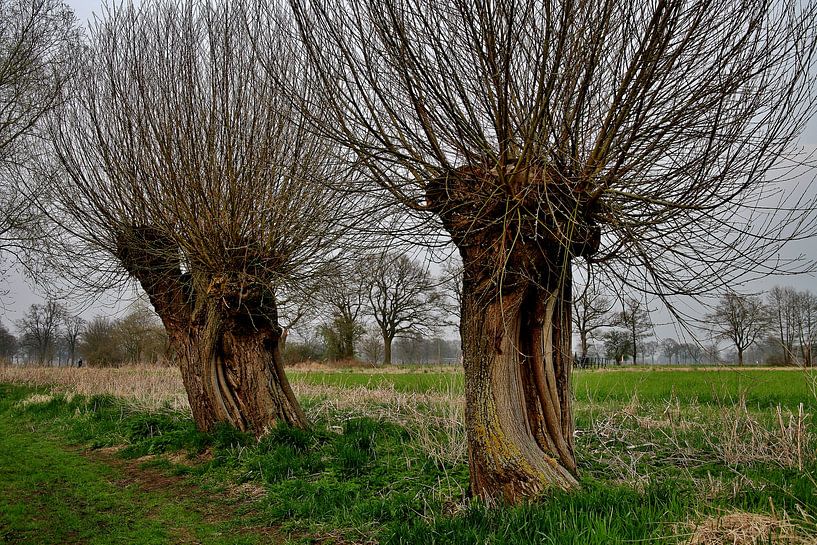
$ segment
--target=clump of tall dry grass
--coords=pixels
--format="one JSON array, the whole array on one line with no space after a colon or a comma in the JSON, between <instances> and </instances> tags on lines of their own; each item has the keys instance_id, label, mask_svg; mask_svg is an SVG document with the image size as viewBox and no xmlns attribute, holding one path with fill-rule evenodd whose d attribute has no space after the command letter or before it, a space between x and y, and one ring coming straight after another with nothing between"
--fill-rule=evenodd
<instances>
[{"instance_id":1,"label":"clump of tall dry grass","mask_svg":"<svg viewBox=\"0 0 817 545\"><path fill-rule=\"evenodd\" d=\"M296 396L303 400L308 400L306 412L310 420L321 420L329 422L363 416L396 423L404 426L426 455L439 465L460 463L465 461L467 456L462 396L451 391L424 393L401 392L391 388L350 387L319 385L295 381L292 386Z\"/></svg>"},{"instance_id":2,"label":"clump of tall dry grass","mask_svg":"<svg viewBox=\"0 0 817 545\"><path fill-rule=\"evenodd\" d=\"M578 444L586 453L582 457L603 461L606 475L613 475L616 480L641 488L650 481L653 468L669 463L681 468L697 467L715 461L731 467L769 464L800 470L817 460L817 440L812 415L806 412L802 403L795 411L778 406L772 411L750 411L741 399L735 403L713 406L690 403L681 404L675 397L662 405L642 404L635 395L627 404L614 406L580 408L593 414L588 428L577 430Z\"/></svg>"},{"instance_id":3,"label":"clump of tall dry grass","mask_svg":"<svg viewBox=\"0 0 817 545\"><path fill-rule=\"evenodd\" d=\"M365 362L354 359L349 360L325 361L308 360L297 362L286 362L286 368L303 372L331 373L336 372L362 374L372 373L383 374L432 373L456 373L461 372L461 367L453 365L439 364L428 364L406 365L400 364L384 365Z\"/></svg>"},{"instance_id":4,"label":"clump of tall dry grass","mask_svg":"<svg viewBox=\"0 0 817 545\"><path fill-rule=\"evenodd\" d=\"M743 401L732 407L724 407L721 411L716 428L720 433L709 441L709 445L721 461L729 465L765 462L777 464L781 467L803 469L804 462L814 460L814 452L809 448L814 442L815 437L806 422L811 416L804 411L804 405L800 403L796 413L789 410L783 410L781 406L775 407L774 423L765 423L748 411Z\"/></svg>"},{"instance_id":5,"label":"clump of tall dry grass","mask_svg":"<svg viewBox=\"0 0 817 545\"><path fill-rule=\"evenodd\" d=\"M88 396L97 395L110 395L124 399L137 408L148 410L170 409L185 412L189 412L189 405L179 370L171 367L135 366L127 366L118 368L5 367L0 368L0 381L35 386L47 386L57 393Z\"/></svg>"},{"instance_id":6,"label":"clump of tall dry grass","mask_svg":"<svg viewBox=\"0 0 817 545\"><path fill-rule=\"evenodd\" d=\"M804 535L798 525L792 523L788 516L779 517L775 516L744 512L734 512L726 514L708 518L691 526L691 534L686 545L761 545L770 543L792 545L817 545L817 537Z\"/></svg>"}]
</instances>

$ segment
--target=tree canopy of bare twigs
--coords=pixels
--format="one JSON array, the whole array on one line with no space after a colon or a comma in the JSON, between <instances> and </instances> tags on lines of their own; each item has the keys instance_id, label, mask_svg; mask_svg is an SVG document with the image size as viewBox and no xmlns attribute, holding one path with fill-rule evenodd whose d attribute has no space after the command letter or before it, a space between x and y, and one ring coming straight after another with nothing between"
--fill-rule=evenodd
<instances>
[{"instance_id":1,"label":"tree canopy of bare twigs","mask_svg":"<svg viewBox=\"0 0 817 545\"><path fill-rule=\"evenodd\" d=\"M32 304L23 317L17 321L17 328L20 333L22 347L27 349L35 362L41 365L51 364L54 357L62 323L67 313L66 308L61 304L53 300L47 300L44 304Z\"/></svg>"},{"instance_id":2,"label":"tree canopy of bare twigs","mask_svg":"<svg viewBox=\"0 0 817 545\"><path fill-rule=\"evenodd\" d=\"M18 340L6 327L1 321L0 324L0 364L5 364L10 363L12 359L18 352Z\"/></svg>"},{"instance_id":3,"label":"tree canopy of bare twigs","mask_svg":"<svg viewBox=\"0 0 817 545\"><path fill-rule=\"evenodd\" d=\"M796 352L795 345L797 334L797 299L796 290L789 287L776 286L767 294L767 308L771 325L774 330L776 341L782 352L784 365L791 365L794 361Z\"/></svg>"},{"instance_id":4,"label":"tree canopy of bare twigs","mask_svg":"<svg viewBox=\"0 0 817 545\"><path fill-rule=\"evenodd\" d=\"M323 318L319 330L327 346L328 358L336 360L351 359L355 357L357 342L365 332L364 319L367 309L367 294L370 288L372 277L365 258L353 258L333 270L331 275L327 275L317 291L317 297L323 308Z\"/></svg>"},{"instance_id":5,"label":"tree canopy of bare twigs","mask_svg":"<svg viewBox=\"0 0 817 545\"><path fill-rule=\"evenodd\" d=\"M31 161L39 155L43 147L40 140L42 119L62 98L65 84L74 72L74 56L78 53L80 38L76 20L71 10L58 0L0 0L0 260L10 255L21 260L34 249L40 235L40 214L31 197L33 181L29 168Z\"/></svg>"},{"instance_id":6,"label":"tree canopy of bare twigs","mask_svg":"<svg viewBox=\"0 0 817 545\"><path fill-rule=\"evenodd\" d=\"M802 361L804 367L812 367L814 355L813 349L817 339L817 295L807 291L803 291L797 293L797 325L798 339Z\"/></svg>"},{"instance_id":7,"label":"tree canopy of bare twigs","mask_svg":"<svg viewBox=\"0 0 817 545\"><path fill-rule=\"evenodd\" d=\"M279 83L285 81L305 97L309 92L286 43L287 19L271 12L259 25L283 43L274 54L259 55L252 38L262 30L247 21L242 3L217 0L151 1L111 8L93 26L85 69L74 90L76 97L59 111L53 130L54 144L67 181L55 181L59 207L53 212L81 248L74 257L87 265L120 279L126 274L139 282L165 325L179 360L196 422L206 430L222 420L259 433L277 419L304 426L305 419L284 376L278 343L281 336L275 294L284 284L290 297L337 252L345 203L321 182L340 177L332 149L306 129L304 118L294 109Z\"/></svg>"},{"instance_id":8,"label":"tree canopy of bare twigs","mask_svg":"<svg viewBox=\"0 0 817 545\"><path fill-rule=\"evenodd\" d=\"M78 348L87 365L117 365L125 359L120 345L116 341L116 325L111 318L103 316L96 316L89 321L81 337Z\"/></svg>"},{"instance_id":9,"label":"tree canopy of bare twigs","mask_svg":"<svg viewBox=\"0 0 817 545\"><path fill-rule=\"evenodd\" d=\"M86 321L79 316L73 315L66 313L63 317L63 337L67 351L67 362L73 366L76 362L76 357L77 349L80 338L85 331Z\"/></svg>"},{"instance_id":10,"label":"tree canopy of bare twigs","mask_svg":"<svg viewBox=\"0 0 817 545\"><path fill-rule=\"evenodd\" d=\"M767 296L767 304L764 310L767 316L769 330L772 334L773 342L780 348L782 355L782 363L786 365L793 365L798 363L798 357L803 366L809 367L813 365L813 347L817 340L817 296L808 291L798 291L789 287L774 286Z\"/></svg>"},{"instance_id":11,"label":"tree canopy of bare twigs","mask_svg":"<svg viewBox=\"0 0 817 545\"><path fill-rule=\"evenodd\" d=\"M464 262L462 326L471 483L474 494L517 501L552 487L576 487L572 416L569 398L571 263L582 259L594 270L663 296L707 291L751 273L761 274L790 264L770 260L783 242L814 230L813 207L792 184L793 142L811 114L817 21L814 2L656 0L647 2L506 0L467 2L456 0L291 0L307 57L322 90L302 101L303 108L326 116L313 122L322 134L346 148L365 177L351 190L373 191L412 212L433 214L458 247Z\"/></svg>"},{"instance_id":12,"label":"tree canopy of bare twigs","mask_svg":"<svg viewBox=\"0 0 817 545\"><path fill-rule=\"evenodd\" d=\"M613 359L617 365L623 365L625 357L634 355L634 349L631 337L627 331L612 329L604 333L603 337L606 357Z\"/></svg>"},{"instance_id":13,"label":"tree canopy of bare twigs","mask_svg":"<svg viewBox=\"0 0 817 545\"><path fill-rule=\"evenodd\" d=\"M627 331L630 338L631 346L631 355L633 359L633 365L638 363L637 358L642 340L648 336L653 327L652 321L650 315L650 311L645 302L632 296L626 296L621 301L622 309L615 318L614 325L622 328Z\"/></svg>"}]
</instances>

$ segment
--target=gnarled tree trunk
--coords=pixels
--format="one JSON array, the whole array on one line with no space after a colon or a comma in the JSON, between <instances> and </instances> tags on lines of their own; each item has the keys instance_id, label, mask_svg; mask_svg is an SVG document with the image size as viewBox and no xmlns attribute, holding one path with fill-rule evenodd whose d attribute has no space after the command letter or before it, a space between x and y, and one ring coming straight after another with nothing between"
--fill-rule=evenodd
<instances>
[{"instance_id":1,"label":"gnarled tree trunk","mask_svg":"<svg viewBox=\"0 0 817 545\"><path fill-rule=\"evenodd\" d=\"M148 227L131 228L117 239L119 258L129 273L139 281L164 324L177 357L194 419L199 429L209 430L219 423L228 423L242 430L260 434L280 420L301 428L308 424L284 373L280 349L282 330L277 321L277 309L273 293L243 268L233 267L238 272L226 274L183 273L172 241L162 233Z\"/></svg>"},{"instance_id":2,"label":"gnarled tree trunk","mask_svg":"<svg viewBox=\"0 0 817 545\"><path fill-rule=\"evenodd\" d=\"M463 299L461 331L465 374L466 414L472 494L487 497L500 496L511 502L536 496L550 488L568 489L576 486L570 382L572 359L570 355L570 317L569 286L548 294L535 286L506 293L487 303L480 297L466 268Z\"/></svg>"},{"instance_id":3,"label":"gnarled tree trunk","mask_svg":"<svg viewBox=\"0 0 817 545\"><path fill-rule=\"evenodd\" d=\"M279 347L281 330L273 320L256 317L243 323L242 316L233 316L219 308L220 301L206 303L211 307L203 318L182 331L175 331L171 334L194 419L201 430L209 430L221 422L227 422L242 430L260 433L281 420L295 426L304 427L307 422L285 376ZM265 310L270 312L274 307Z\"/></svg>"},{"instance_id":4,"label":"gnarled tree trunk","mask_svg":"<svg viewBox=\"0 0 817 545\"><path fill-rule=\"evenodd\" d=\"M512 502L533 498L550 489L568 489L578 486L574 453L571 393L571 257L593 253L598 248L600 231L584 219L591 205L580 200L587 197L581 186L568 184L550 174L545 167L529 167L524 171L483 170L464 167L428 185L426 192L427 203L439 216L461 254L464 266L461 323L461 333L465 376L466 418L472 495L490 498L500 497Z\"/></svg>"}]
</instances>

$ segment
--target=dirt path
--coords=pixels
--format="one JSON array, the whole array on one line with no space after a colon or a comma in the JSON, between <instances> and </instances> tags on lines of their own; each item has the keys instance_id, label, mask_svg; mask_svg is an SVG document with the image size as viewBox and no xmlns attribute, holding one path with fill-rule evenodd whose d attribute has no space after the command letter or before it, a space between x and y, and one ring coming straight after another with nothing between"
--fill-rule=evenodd
<instances>
[{"instance_id":1,"label":"dirt path","mask_svg":"<svg viewBox=\"0 0 817 545\"><path fill-rule=\"evenodd\" d=\"M0 394L0 544L158 544L246 545L260 543L284 543L284 538L271 529L253 526L246 514L247 500L240 492L205 490L184 477L171 475L161 468L144 466L148 459L123 460L111 449L83 451L66 447L58 439L30 424L17 421Z\"/></svg>"}]
</instances>

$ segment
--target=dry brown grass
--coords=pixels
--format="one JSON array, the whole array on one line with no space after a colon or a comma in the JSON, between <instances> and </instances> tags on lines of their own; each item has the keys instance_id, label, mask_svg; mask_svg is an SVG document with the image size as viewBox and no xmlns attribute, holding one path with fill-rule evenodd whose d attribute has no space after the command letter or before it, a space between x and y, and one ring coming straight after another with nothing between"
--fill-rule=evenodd
<instances>
[{"instance_id":1,"label":"dry brown grass","mask_svg":"<svg viewBox=\"0 0 817 545\"><path fill-rule=\"evenodd\" d=\"M79 368L37 367L0 367L0 382L10 382L36 386L51 386L56 393L83 395L110 395L125 399L137 407L147 410L157 410L161 408L189 412L189 405L179 370L171 367L137 366L126 366L118 368Z\"/></svg>"},{"instance_id":2,"label":"dry brown grass","mask_svg":"<svg viewBox=\"0 0 817 545\"><path fill-rule=\"evenodd\" d=\"M342 359L344 360L321 361L307 360L296 362L287 363L286 367L291 369L317 371L348 370L371 370L377 367L374 364L355 359Z\"/></svg>"},{"instance_id":3,"label":"dry brown grass","mask_svg":"<svg viewBox=\"0 0 817 545\"><path fill-rule=\"evenodd\" d=\"M817 538L803 535L793 523L786 517L780 518L773 516L743 512L735 512L706 519L693 526L687 545L759 545L772 543L782 545L817 545Z\"/></svg>"},{"instance_id":4,"label":"dry brown grass","mask_svg":"<svg viewBox=\"0 0 817 545\"><path fill-rule=\"evenodd\" d=\"M285 368L301 372L304 371L308 372L313 371L324 373L340 372L347 373L364 373L393 374L416 373L462 373L462 367L453 365L390 365L386 366L373 364L357 360L344 360L323 362L307 360L302 362L288 363Z\"/></svg>"},{"instance_id":5,"label":"dry brown grass","mask_svg":"<svg viewBox=\"0 0 817 545\"><path fill-rule=\"evenodd\" d=\"M332 421L364 416L396 423L404 426L429 457L437 463L463 463L467 456L462 396L451 392L417 393L398 392L393 388L346 387L319 385L295 381L292 386L296 396L307 401L307 415L310 420Z\"/></svg>"},{"instance_id":6,"label":"dry brown grass","mask_svg":"<svg viewBox=\"0 0 817 545\"><path fill-rule=\"evenodd\" d=\"M763 464L771 464L800 471L817 460L817 434L812 416L805 411L802 404L794 411L777 407L770 411L749 411L745 403L715 406L692 403L681 404L675 397L663 405L643 404L635 396L625 405L592 403L577 407L581 414L589 414L590 426L577 430L579 448L583 449L582 458L602 461L605 476L627 485L642 488L651 481L653 470L668 463L684 470L716 462L731 468L736 473L727 486L719 481L693 478L701 487L701 494L706 497L721 494L736 497L741 486L752 484L742 480L737 468Z\"/></svg>"},{"instance_id":7,"label":"dry brown grass","mask_svg":"<svg viewBox=\"0 0 817 545\"><path fill-rule=\"evenodd\" d=\"M806 424L811 415L804 412L803 403L799 405L797 414L776 406L774 424L765 424L747 410L744 402L735 406L722 409L719 421L720 436L710 443L712 449L724 463L731 465L764 462L774 463L782 467L795 468L802 471L805 460L813 460L815 454L808 448L814 441L813 433Z\"/></svg>"}]
</instances>

